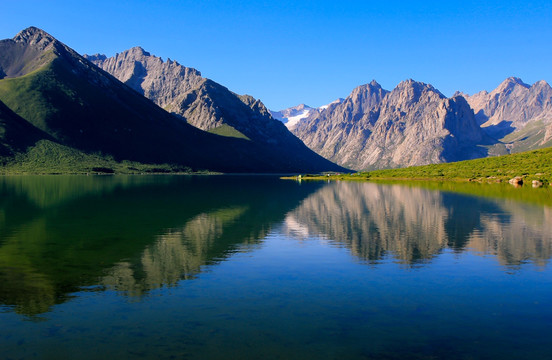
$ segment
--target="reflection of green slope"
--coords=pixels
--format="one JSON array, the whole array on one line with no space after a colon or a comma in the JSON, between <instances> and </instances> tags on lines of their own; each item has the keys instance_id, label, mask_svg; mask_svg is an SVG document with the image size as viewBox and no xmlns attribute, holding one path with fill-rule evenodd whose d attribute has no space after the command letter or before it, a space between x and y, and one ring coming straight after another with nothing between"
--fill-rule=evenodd
<instances>
[{"instance_id":1,"label":"reflection of green slope","mask_svg":"<svg viewBox=\"0 0 552 360\"><path fill-rule=\"evenodd\" d=\"M113 192L116 188L129 188L139 186L145 186L153 182L152 177L146 176L10 176L10 177L0 177L0 194L4 197L13 196L14 193L19 194L23 194L28 201L39 208L46 208L75 200L87 196L96 196ZM155 183L159 183L168 182L168 178L164 177L155 178Z\"/></svg>"},{"instance_id":2,"label":"reflection of green slope","mask_svg":"<svg viewBox=\"0 0 552 360\"><path fill-rule=\"evenodd\" d=\"M256 242L266 234L272 223L279 221L307 195L321 186L313 183L306 186L281 181L272 178L218 177L151 176L122 178L114 177L75 177L71 180L54 177L51 184L44 187L45 194L40 194L39 185L41 177L35 183L15 178L4 177L3 196L0 202L0 212L6 220L2 223L0 250L0 279L0 297L3 304L17 306L16 311L27 314L39 313L58 302L66 301L68 294L84 286L96 285L101 278L106 285L114 284L107 279L119 278L133 284L119 287L136 294L191 276L199 271L202 265L218 262L243 244ZM58 186L58 193L46 195ZM125 269L132 270L128 275L121 276ZM85 191L77 191L80 182ZM63 196L64 188L71 194ZM61 179L56 186L55 179Z\"/></svg>"},{"instance_id":3,"label":"reflection of green slope","mask_svg":"<svg viewBox=\"0 0 552 360\"><path fill-rule=\"evenodd\" d=\"M552 206L552 187L532 188L529 184L519 188L515 188L509 184L491 184L472 182L442 182L430 181L426 182L420 181L409 182L401 181L378 181L378 183L385 184L395 184L407 187L417 188L421 187L430 190L437 190L445 192L457 193L492 199L504 199L513 200L522 203L529 203L539 205Z\"/></svg>"}]
</instances>

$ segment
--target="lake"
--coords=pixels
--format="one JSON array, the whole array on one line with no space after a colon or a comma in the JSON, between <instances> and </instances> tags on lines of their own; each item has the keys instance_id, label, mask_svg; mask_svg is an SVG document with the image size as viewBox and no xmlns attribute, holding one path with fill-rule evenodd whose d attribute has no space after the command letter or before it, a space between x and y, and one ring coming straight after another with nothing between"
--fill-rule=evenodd
<instances>
[{"instance_id":1,"label":"lake","mask_svg":"<svg viewBox=\"0 0 552 360\"><path fill-rule=\"evenodd\" d=\"M552 359L552 194L549 188L537 189L492 185L380 184L365 182L298 182L265 176L0 176L0 359L96 359L100 358L179 359Z\"/></svg>"}]
</instances>

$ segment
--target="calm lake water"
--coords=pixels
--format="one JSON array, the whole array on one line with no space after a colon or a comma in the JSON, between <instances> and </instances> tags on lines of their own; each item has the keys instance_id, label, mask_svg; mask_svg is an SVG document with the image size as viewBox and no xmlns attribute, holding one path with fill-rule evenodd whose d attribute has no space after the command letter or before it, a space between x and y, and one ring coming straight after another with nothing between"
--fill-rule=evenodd
<instances>
[{"instance_id":1,"label":"calm lake water","mask_svg":"<svg viewBox=\"0 0 552 360\"><path fill-rule=\"evenodd\" d=\"M552 359L552 196L550 190L458 185L460 193L414 186L348 182L294 182L266 176L89 176L0 177L0 359L95 359L102 358L249 359Z\"/></svg>"}]
</instances>

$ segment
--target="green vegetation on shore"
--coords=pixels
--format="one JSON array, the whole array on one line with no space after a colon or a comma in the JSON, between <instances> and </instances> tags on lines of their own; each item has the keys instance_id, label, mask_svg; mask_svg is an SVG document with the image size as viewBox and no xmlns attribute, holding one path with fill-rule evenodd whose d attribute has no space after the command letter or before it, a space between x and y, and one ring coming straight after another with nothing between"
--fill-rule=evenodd
<instances>
[{"instance_id":1,"label":"green vegetation on shore","mask_svg":"<svg viewBox=\"0 0 552 360\"><path fill-rule=\"evenodd\" d=\"M377 170L368 172L361 172L349 174L305 175L301 175L301 179L373 180L419 180L442 181L469 181L493 183L507 181L515 177L522 177L525 184L537 179L547 186L552 180L552 147L533 151L500 156L450 163L436 164L396 169Z\"/></svg>"},{"instance_id":2,"label":"green vegetation on shore","mask_svg":"<svg viewBox=\"0 0 552 360\"><path fill-rule=\"evenodd\" d=\"M0 158L0 175L35 174L79 174L94 173L117 174L162 173L192 173L191 168L168 164L147 164L129 161L116 161L112 156L108 156L97 153L93 154L86 153L48 140L40 140L33 146L27 149L26 153L17 153L14 158L4 159Z\"/></svg>"}]
</instances>

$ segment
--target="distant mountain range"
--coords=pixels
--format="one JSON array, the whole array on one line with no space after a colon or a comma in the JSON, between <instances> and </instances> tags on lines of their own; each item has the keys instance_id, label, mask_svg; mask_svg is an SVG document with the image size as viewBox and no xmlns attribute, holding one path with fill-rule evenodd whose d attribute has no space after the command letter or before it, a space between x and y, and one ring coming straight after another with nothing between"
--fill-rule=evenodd
<instances>
[{"instance_id":1,"label":"distant mountain range","mask_svg":"<svg viewBox=\"0 0 552 360\"><path fill-rule=\"evenodd\" d=\"M15 154L40 146L51 148L76 150L79 155L92 154L117 161L130 161L153 164L172 164L197 170L207 170L227 172L288 172L338 170L342 168L315 154L285 128L282 123L272 118L262 103L248 96L238 96L215 82L202 78L196 70L183 67L172 61L163 62L136 47L118 56L128 59L128 64L119 59L116 75L128 83L123 83L42 30L32 27L19 32L14 38L0 41L0 149L5 163L9 163ZM109 63L109 59L98 56L92 61ZM157 104L173 112L169 113Z\"/></svg>"},{"instance_id":2,"label":"distant mountain range","mask_svg":"<svg viewBox=\"0 0 552 360\"><path fill-rule=\"evenodd\" d=\"M552 146L552 88L544 81L540 81L531 86L524 84L519 78L508 78L496 89L490 93L484 91L471 96L457 92L452 98L447 98L431 85L409 80L402 82L392 91L385 90L376 81L358 87L345 99L324 109L302 111L300 118L288 109L278 112L285 120L285 115L290 114L289 118L297 119L289 129L319 154L343 166L358 170L401 167L463 160L535 149Z\"/></svg>"}]
</instances>

